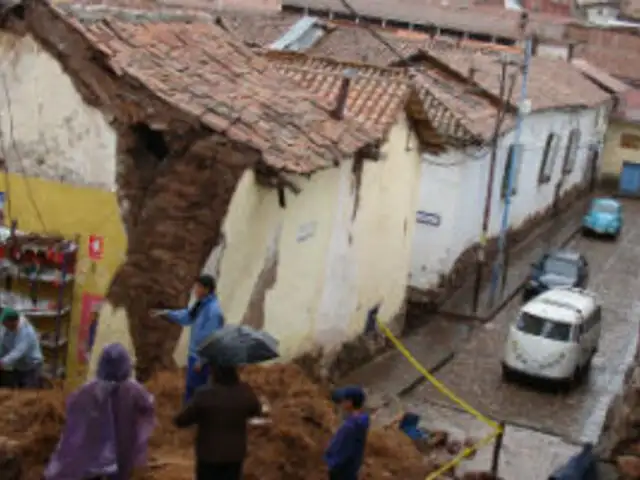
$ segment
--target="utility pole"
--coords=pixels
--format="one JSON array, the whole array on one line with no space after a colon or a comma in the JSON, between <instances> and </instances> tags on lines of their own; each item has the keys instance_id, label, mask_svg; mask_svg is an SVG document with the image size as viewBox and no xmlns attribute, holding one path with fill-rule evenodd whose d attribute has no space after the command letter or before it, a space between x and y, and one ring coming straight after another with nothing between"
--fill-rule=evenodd
<instances>
[{"instance_id":1,"label":"utility pole","mask_svg":"<svg viewBox=\"0 0 640 480\"><path fill-rule=\"evenodd\" d=\"M510 97L505 99L507 67L509 63L505 57L501 57L501 69L499 95L500 102L497 106L497 114L491 141L491 152L488 179L486 188L485 203L484 207L482 229L476 260L476 267L473 300L473 313L476 314L479 307L480 292L482 284L482 278L486 261L486 255L487 239L491 214L491 206L493 194L493 187L501 127ZM512 90L513 86L513 81L509 89Z\"/></svg>"},{"instance_id":2,"label":"utility pole","mask_svg":"<svg viewBox=\"0 0 640 480\"><path fill-rule=\"evenodd\" d=\"M502 218L501 227L498 240L498 253L492 273L489 303L493 306L499 280L503 290L506 282L505 257L506 237L507 235L513 185L516 168L516 161L521 161L523 147L520 145L522 128L525 113L524 108L527 98L527 87L529 71L529 66L532 54L533 41L526 31L528 23L528 14L523 12L520 25L521 31L525 39L525 44L524 61L522 67L522 74L520 98L513 145L510 156L507 160L508 164L507 173L507 185L504 208Z\"/></svg>"}]
</instances>

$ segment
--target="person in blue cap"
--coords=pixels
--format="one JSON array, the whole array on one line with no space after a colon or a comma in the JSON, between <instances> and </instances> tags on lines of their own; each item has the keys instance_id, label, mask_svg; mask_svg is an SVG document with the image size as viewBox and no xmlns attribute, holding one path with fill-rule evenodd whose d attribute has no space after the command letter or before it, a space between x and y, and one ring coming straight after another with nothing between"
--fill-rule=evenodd
<instances>
[{"instance_id":1,"label":"person in blue cap","mask_svg":"<svg viewBox=\"0 0 640 480\"><path fill-rule=\"evenodd\" d=\"M224 326L224 317L216 295L216 281L211 275L203 274L197 280L194 287L194 293L196 301L191 308L172 310L155 310L151 313L156 316L163 316L173 322L185 327L191 327L185 391L185 404L191 399L198 388L207 384L210 376L210 370L205 360L198 355L198 346L210 335Z\"/></svg>"},{"instance_id":2,"label":"person in blue cap","mask_svg":"<svg viewBox=\"0 0 640 480\"><path fill-rule=\"evenodd\" d=\"M9 386L16 388L39 388L41 381L43 357L37 332L27 319L12 308L4 307L0 314L0 369L4 372L10 372L11 381Z\"/></svg>"},{"instance_id":3,"label":"person in blue cap","mask_svg":"<svg viewBox=\"0 0 640 480\"><path fill-rule=\"evenodd\" d=\"M361 387L351 386L335 390L332 395L332 400L340 406L345 416L344 422L335 433L325 452L324 459L328 467L330 480L357 480L364 458L364 454L370 422L369 414L363 410L366 397Z\"/></svg>"}]
</instances>

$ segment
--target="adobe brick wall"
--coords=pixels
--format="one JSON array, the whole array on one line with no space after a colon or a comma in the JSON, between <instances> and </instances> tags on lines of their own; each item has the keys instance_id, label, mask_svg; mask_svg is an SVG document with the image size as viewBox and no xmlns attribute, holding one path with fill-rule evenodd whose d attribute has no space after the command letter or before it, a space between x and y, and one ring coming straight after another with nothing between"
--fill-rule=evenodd
<instances>
[{"instance_id":1,"label":"adobe brick wall","mask_svg":"<svg viewBox=\"0 0 640 480\"><path fill-rule=\"evenodd\" d=\"M139 380L145 380L157 369L173 366L173 353L181 331L180 327L149 317L149 310L153 308L174 307L185 304L193 282L214 246L235 188L245 169L253 167L259 159L259 153L212 132L197 121L154 96L142 85L124 81L95 55L84 37L72 30L45 6L34 2L25 19L10 17L4 28L18 35L26 35L27 30L63 67L86 103L97 108L109 119L118 137L116 180L120 205L129 243L126 260L116 274L107 295L107 302L126 311L137 360L136 367Z\"/></svg>"}]
</instances>

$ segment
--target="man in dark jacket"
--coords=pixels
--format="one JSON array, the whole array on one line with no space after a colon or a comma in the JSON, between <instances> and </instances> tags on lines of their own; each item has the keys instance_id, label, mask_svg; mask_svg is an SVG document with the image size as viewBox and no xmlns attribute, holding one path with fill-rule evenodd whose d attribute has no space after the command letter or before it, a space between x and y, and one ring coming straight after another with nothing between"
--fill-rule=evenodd
<instances>
[{"instance_id":1,"label":"man in dark jacket","mask_svg":"<svg viewBox=\"0 0 640 480\"><path fill-rule=\"evenodd\" d=\"M352 386L336 390L332 396L334 402L340 404L345 416L345 420L331 440L324 457L328 467L330 480L357 480L359 471L362 465L370 421L368 413L364 412L365 394L361 388Z\"/></svg>"},{"instance_id":2,"label":"man in dark jacket","mask_svg":"<svg viewBox=\"0 0 640 480\"><path fill-rule=\"evenodd\" d=\"M196 460L196 480L238 480L242 478L242 468L247 450L247 423L250 418L261 416L262 406L255 393L249 385L240 381L236 369L232 367L222 367L213 365L211 369L212 380L211 384L201 387L174 420L175 425L180 428L197 426L197 432L195 448Z\"/></svg>"}]
</instances>

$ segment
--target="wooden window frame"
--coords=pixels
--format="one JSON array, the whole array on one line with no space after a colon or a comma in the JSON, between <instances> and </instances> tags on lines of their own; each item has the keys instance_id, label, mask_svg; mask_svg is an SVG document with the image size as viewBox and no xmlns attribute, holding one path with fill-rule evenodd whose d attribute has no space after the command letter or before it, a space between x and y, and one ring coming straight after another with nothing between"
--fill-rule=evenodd
<instances>
[{"instance_id":1,"label":"wooden window frame","mask_svg":"<svg viewBox=\"0 0 640 480\"><path fill-rule=\"evenodd\" d=\"M516 169L511 191L511 197L515 196L517 193L522 163L523 151L523 144L519 144L511 143L508 148L506 157L501 186L501 198L505 199L507 195L509 171L510 159L513 153L513 148L517 149L514 156L514 161L513 163Z\"/></svg>"},{"instance_id":2,"label":"wooden window frame","mask_svg":"<svg viewBox=\"0 0 640 480\"><path fill-rule=\"evenodd\" d=\"M555 133L549 133L546 140L541 162L539 173L538 184L541 185L550 182L552 177L558 153L558 149L560 141L559 135Z\"/></svg>"},{"instance_id":3,"label":"wooden window frame","mask_svg":"<svg viewBox=\"0 0 640 480\"><path fill-rule=\"evenodd\" d=\"M570 131L567 141L563 163L562 171L563 175L567 175L573 172L577 158L577 157L581 135L581 129L575 128Z\"/></svg>"}]
</instances>

